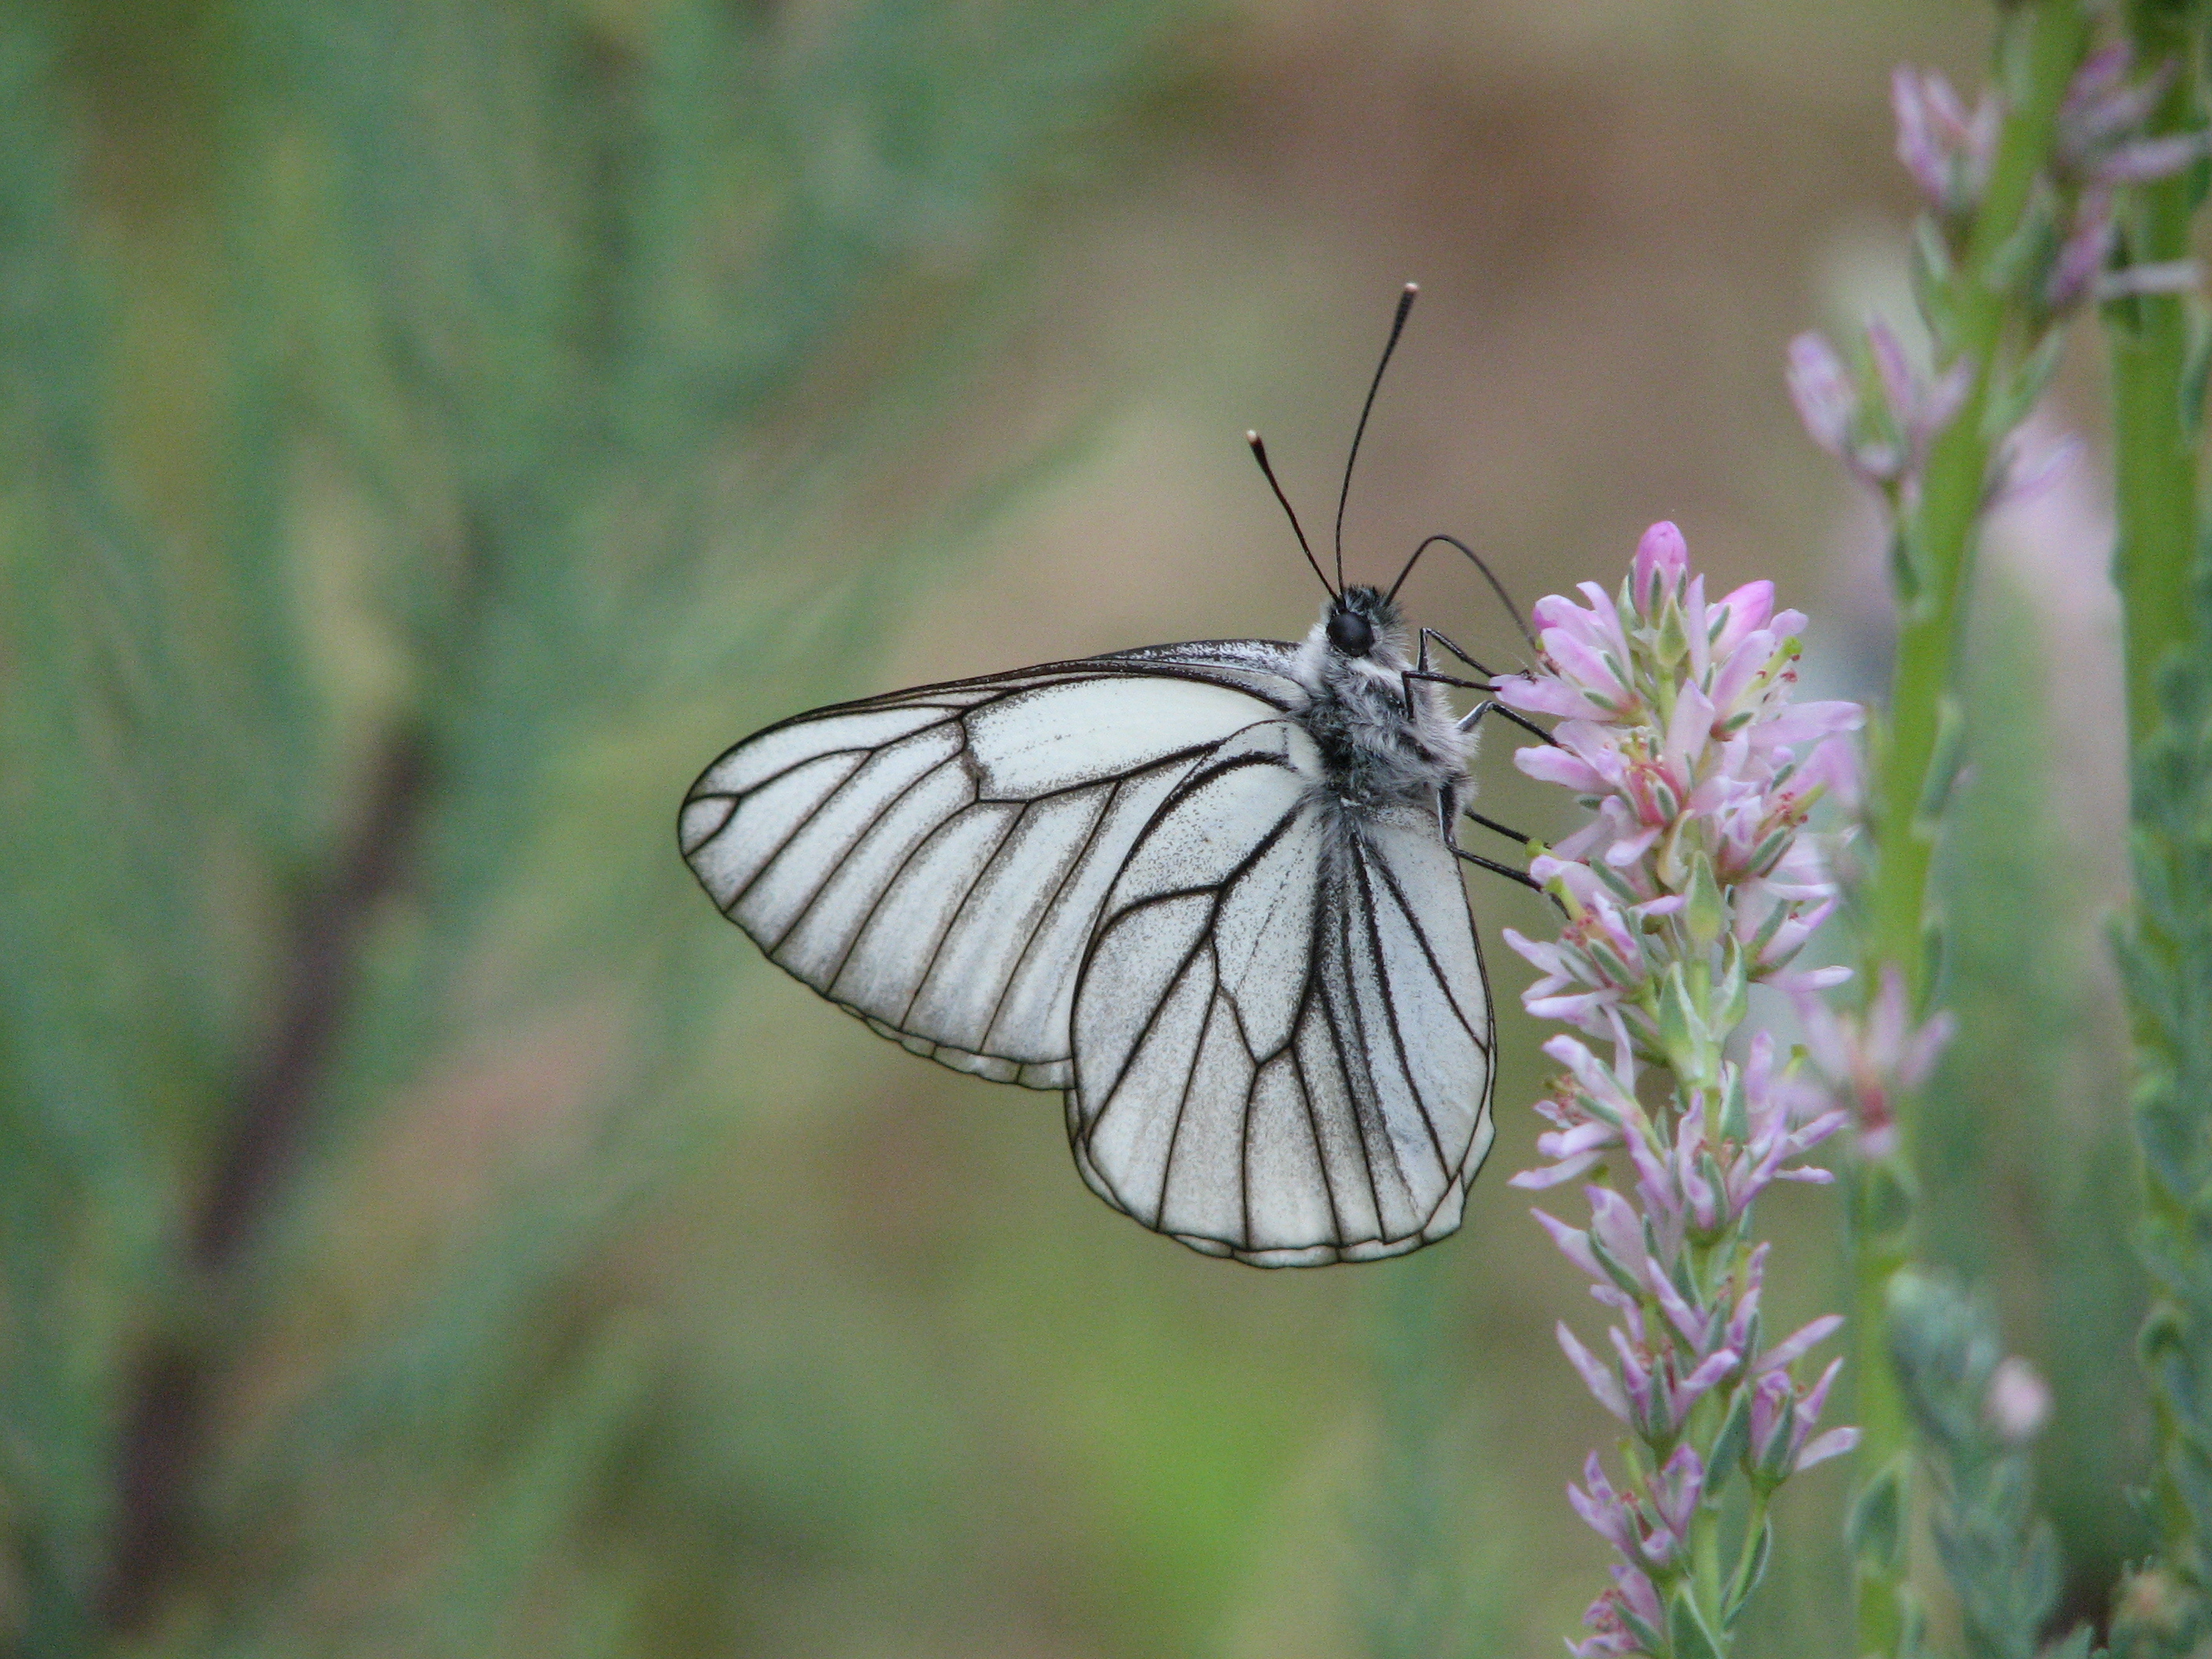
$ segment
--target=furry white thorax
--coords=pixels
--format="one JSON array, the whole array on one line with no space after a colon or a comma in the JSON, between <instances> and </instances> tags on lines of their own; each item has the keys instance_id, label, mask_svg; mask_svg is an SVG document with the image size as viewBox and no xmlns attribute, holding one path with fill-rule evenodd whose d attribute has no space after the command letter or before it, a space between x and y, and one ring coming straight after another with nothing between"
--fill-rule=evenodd
<instances>
[{"instance_id":1,"label":"furry white thorax","mask_svg":"<svg viewBox=\"0 0 2212 1659\"><path fill-rule=\"evenodd\" d=\"M1338 601L1330 602L1299 649L1292 672L1310 700L1294 716L1316 743L1338 797L1346 806L1374 811L1410 806L1433 814L1446 796L1453 811L1469 798L1473 736L1461 732L1442 688L1431 681L1411 681L1411 714L1407 709L1406 672L1414 665L1408 636L1390 602L1370 590L1355 590L1371 608L1364 611L1374 627L1374 641L1364 654L1350 656L1331 643L1327 626Z\"/></svg>"}]
</instances>

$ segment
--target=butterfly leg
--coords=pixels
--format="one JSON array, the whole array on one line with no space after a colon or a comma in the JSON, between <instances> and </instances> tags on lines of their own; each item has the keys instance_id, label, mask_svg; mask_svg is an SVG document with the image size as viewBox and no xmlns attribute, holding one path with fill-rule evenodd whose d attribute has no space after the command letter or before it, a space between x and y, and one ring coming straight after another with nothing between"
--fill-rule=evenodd
<instances>
[{"instance_id":1,"label":"butterfly leg","mask_svg":"<svg viewBox=\"0 0 2212 1659\"><path fill-rule=\"evenodd\" d=\"M1464 807L1462 816L1505 839L1524 847L1528 845L1534 838L1476 811L1471 807Z\"/></svg>"},{"instance_id":2,"label":"butterfly leg","mask_svg":"<svg viewBox=\"0 0 2212 1659\"><path fill-rule=\"evenodd\" d=\"M1401 678L1406 712L1410 719L1413 712L1413 681L1416 679L1486 692L1495 690L1493 684L1473 682L1431 672L1429 652L1431 639L1441 644L1451 654L1484 675L1494 678L1493 672L1470 656L1440 631L1424 626L1419 631L1416 668Z\"/></svg>"},{"instance_id":3,"label":"butterfly leg","mask_svg":"<svg viewBox=\"0 0 2212 1659\"><path fill-rule=\"evenodd\" d=\"M1450 849L1457 858L1504 877L1540 893L1544 891L1543 885L1527 872L1464 849L1454 844Z\"/></svg>"},{"instance_id":4,"label":"butterfly leg","mask_svg":"<svg viewBox=\"0 0 2212 1659\"><path fill-rule=\"evenodd\" d=\"M1425 669L1429 643L1433 640L1462 662L1493 680L1496 677L1495 672L1473 657L1442 632L1432 628L1424 627L1420 629L1420 665Z\"/></svg>"},{"instance_id":5,"label":"butterfly leg","mask_svg":"<svg viewBox=\"0 0 2212 1659\"><path fill-rule=\"evenodd\" d=\"M1440 830L1444 844L1458 857L1540 891L1542 886L1524 872L1467 850L1456 844L1455 818L1462 815L1499 834L1526 845L1529 839L1475 812L1459 800L1455 790L1447 788L1438 799Z\"/></svg>"},{"instance_id":6,"label":"butterfly leg","mask_svg":"<svg viewBox=\"0 0 2212 1659\"><path fill-rule=\"evenodd\" d=\"M1480 705L1458 724L1462 732L1473 732L1485 715L1493 711L1522 726L1550 743L1556 742L1546 732L1494 700ZM1533 838L1468 807L1462 808L1463 816L1506 839L1526 846Z\"/></svg>"},{"instance_id":7,"label":"butterfly leg","mask_svg":"<svg viewBox=\"0 0 2212 1659\"><path fill-rule=\"evenodd\" d=\"M1416 668L1406 671L1401 676L1401 685L1405 703L1405 711L1408 720L1413 716L1413 683L1417 681L1449 685L1459 688L1486 692L1494 689L1489 684Z\"/></svg>"},{"instance_id":8,"label":"butterfly leg","mask_svg":"<svg viewBox=\"0 0 2212 1659\"><path fill-rule=\"evenodd\" d=\"M1494 711L1501 717L1517 726L1551 746L1559 746L1556 738L1544 727L1495 700L1480 704L1457 723L1457 729L1462 732L1473 732L1485 716Z\"/></svg>"}]
</instances>

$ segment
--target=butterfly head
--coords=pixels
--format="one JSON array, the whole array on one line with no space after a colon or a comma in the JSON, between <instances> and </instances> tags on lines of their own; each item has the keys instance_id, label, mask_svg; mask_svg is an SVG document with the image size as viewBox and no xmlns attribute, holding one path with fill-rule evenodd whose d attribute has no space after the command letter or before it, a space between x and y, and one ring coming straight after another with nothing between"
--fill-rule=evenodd
<instances>
[{"instance_id":1,"label":"butterfly head","mask_svg":"<svg viewBox=\"0 0 2212 1659\"><path fill-rule=\"evenodd\" d=\"M1355 660L1367 657L1379 641L1395 634L1400 616L1395 604L1378 588L1360 585L1349 586L1330 600L1324 615L1324 627L1328 643L1335 653Z\"/></svg>"}]
</instances>

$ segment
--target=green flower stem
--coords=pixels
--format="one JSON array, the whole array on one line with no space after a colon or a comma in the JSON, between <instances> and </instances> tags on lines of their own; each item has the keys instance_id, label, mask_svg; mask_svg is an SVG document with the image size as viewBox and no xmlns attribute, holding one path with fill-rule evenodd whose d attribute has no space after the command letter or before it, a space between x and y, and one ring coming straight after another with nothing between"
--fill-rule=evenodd
<instances>
[{"instance_id":1,"label":"green flower stem","mask_svg":"<svg viewBox=\"0 0 2212 1659\"><path fill-rule=\"evenodd\" d=\"M1689 1541L1693 1567L1692 1591L1710 1627L1717 1632L1723 1629L1723 1565L1721 1558L1720 1514L1717 1504L1709 1503L1702 1505L1692 1526ZM1701 1457L1712 1449L1710 1431L1700 1444Z\"/></svg>"},{"instance_id":2,"label":"green flower stem","mask_svg":"<svg viewBox=\"0 0 2212 1659\"><path fill-rule=\"evenodd\" d=\"M2080 0L2033 0L2007 15L1997 45L2006 106L1992 173L1960 266L1945 296L1949 317L1938 349L1972 365L1972 383L1963 409L1933 443L1917 506L1902 528L1917 592L1905 598L1878 790L1880 861L1870 897L1872 960L1896 962L1905 971L1916 1013L1922 1011L1931 966L1923 941L1935 825L1924 805L1939 792L1937 765L1946 747L1942 712L1951 678L1995 440L1984 421L2008 322L2016 310L2004 268L2052 143L2060 103L2087 42L2090 25Z\"/></svg>"},{"instance_id":3,"label":"green flower stem","mask_svg":"<svg viewBox=\"0 0 2212 1659\"><path fill-rule=\"evenodd\" d=\"M2089 41L2090 22L2081 0L2030 0L2003 15L1996 49L2005 109L1990 177L1958 270L1946 287L1939 351L1972 364L1972 381L1963 409L1933 444L1916 507L1900 529L1914 591L1901 597L1898 652L1875 798L1880 854L1869 899L1869 962L1895 962L1905 974L1914 1015L1923 1012L1934 963L1929 944L1929 886L1953 717L1946 714L1995 441L1986 419L2002 346L2018 306L2006 268L2053 142L2060 105ZM1857 1170L1853 1179L1854 1332L1861 1484L1854 1510L1857 1652L1886 1655L1897 1652L1908 1625L1902 1558L1910 1426L1887 1353L1885 1309L1888 1280L1911 1255L1911 1102L1900 1100L1896 1154Z\"/></svg>"},{"instance_id":4,"label":"green flower stem","mask_svg":"<svg viewBox=\"0 0 2212 1659\"><path fill-rule=\"evenodd\" d=\"M2154 295L2123 298L2103 308L2112 377L2117 527L2113 578L2123 597L2130 734L2138 744L2154 729L2159 717L2154 681L2160 665L2184 639L2188 624L2188 582L2197 540L2197 411L2189 405L2189 321L2183 295ZM2195 118L2194 33L2201 4L2136 5L2129 20L2139 64L2146 69L2172 59L2181 68L2148 125L2153 137L2189 131ZM2141 264L2185 259L2191 254L2192 172L2133 188L2123 219L2128 264Z\"/></svg>"}]
</instances>

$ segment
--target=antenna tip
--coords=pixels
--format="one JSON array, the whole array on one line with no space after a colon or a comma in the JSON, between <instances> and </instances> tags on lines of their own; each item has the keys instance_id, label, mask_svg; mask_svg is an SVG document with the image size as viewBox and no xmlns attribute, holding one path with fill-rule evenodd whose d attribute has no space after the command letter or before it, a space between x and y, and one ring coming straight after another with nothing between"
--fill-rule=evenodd
<instances>
[{"instance_id":1,"label":"antenna tip","mask_svg":"<svg viewBox=\"0 0 2212 1659\"><path fill-rule=\"evenodd\" d=\"M1417 283L1409 282L1405 284L1403 293L1409 298L1419 295L1419 287Z\"/></svg>"},{"instance_id":2,"label":"antenna tip","mask_svg":"<svg viewBox=\"0 0 2212 1659\"><path fill-rule=\"evenodd\" d=\"M1245 440L1249 446L1256 451L1264 447L1261 434L1255 430L1249 428L1245 434Z\"/></svg>"}]
</instances>

